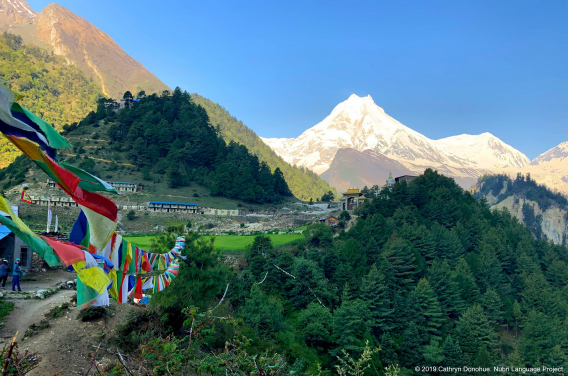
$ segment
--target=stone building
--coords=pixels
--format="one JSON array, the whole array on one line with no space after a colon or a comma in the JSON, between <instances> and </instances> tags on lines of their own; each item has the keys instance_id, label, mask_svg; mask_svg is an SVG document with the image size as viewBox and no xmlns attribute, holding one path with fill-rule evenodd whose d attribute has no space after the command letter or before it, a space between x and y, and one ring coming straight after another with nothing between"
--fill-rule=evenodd
<instances>
[{"instance_id":1,"label":"stone building","mask_svg":"<svg viewBox=\"0 0 568 376\"><path fill-rule=\"evenodd\" d=\"M408 184L410 184L414 179L418 177L418 176L407 175L403 175L403 176L396 177L394 180L396 181L394 182L399 182L404 181Z\"/></svg>"},{"instance_id":2,"label":"stone building","mask_svg":"<svg viewBox=\"0 0 568 376\"><path fill-rule=\"evenodd\" d=\"M22 267L29 270L32 266L33 250L25 243L7 228L6 226L0 225L0 257L8 260L10 267L12 267L16 259L20 257ZM12 209L17 216L18 213L18 206L12 206ZM0 211L0 215L8 217L8 214Z\"/></svg>"},{"instance_id":3,"label":"stone building","mask_svg":"<svg viewBox=\"0 0 568 376\"><path fill-rule=\"evenodd\" d=\"M166 213L179 213L198 214L198 205L193 203L164 202L160 201L150 201L148 205L148 210L150 211Z\"/></svg>"}]
</instances>

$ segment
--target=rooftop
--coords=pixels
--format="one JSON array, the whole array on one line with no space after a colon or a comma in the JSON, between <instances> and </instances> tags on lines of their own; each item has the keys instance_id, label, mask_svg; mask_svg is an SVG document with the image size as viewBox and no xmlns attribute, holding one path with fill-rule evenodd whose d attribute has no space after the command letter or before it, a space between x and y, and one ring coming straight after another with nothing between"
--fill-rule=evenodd
<instances>
[{"instance_id":1,"label":"rooftop","mask_svg":"<svg viewBox=\"0 0 568 376\"><path fill-rule=\"evenodd\" d=\"M197 204L193 203L189 203L171 202L154 201L150 201L149 204L158 204L175 205L180 205L193 206L197 206Z\"/></svg>"}]
</instances>

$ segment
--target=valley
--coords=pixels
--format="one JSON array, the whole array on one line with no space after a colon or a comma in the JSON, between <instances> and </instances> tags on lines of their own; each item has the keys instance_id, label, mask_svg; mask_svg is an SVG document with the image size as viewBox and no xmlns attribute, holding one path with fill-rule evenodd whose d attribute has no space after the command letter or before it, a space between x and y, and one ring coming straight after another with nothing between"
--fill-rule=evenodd
<instances>
[{"instance_id":1,"label":"valley","mask_svg":"<svg viewBox=\"0 0 568 376\"><path fill-rule=\"evenodd\" d=\"M490 3L382 4L310 3L109 2L63 1L34 10L26 0L0 0L0 253L0 280L8 283L0 292L0 338L5 375L157 376L162 375L433 376L442 372L467 376L498 373L517 376L519 370L542 367L542 375L557 376L568 368L568 151L565 128L565 60L557 50L565 40L565 9L555 4ZM387 114L416 111L406 125Z\"/></svg>"}]
</instances>

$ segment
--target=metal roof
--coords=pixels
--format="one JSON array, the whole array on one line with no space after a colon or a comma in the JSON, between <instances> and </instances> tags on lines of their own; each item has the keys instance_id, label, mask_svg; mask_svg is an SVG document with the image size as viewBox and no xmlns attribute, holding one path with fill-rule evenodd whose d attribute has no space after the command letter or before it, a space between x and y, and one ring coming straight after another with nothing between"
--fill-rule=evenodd
<instances>
[{"instance_id":1,"label":"metal roof","mask_svg":"<svg viewBox=\"0 0 568 376\"><path fill-rule=\"evenodd\" d=\"M194 203L188 203L170 202L154 201L150 201L149 204L161 204L178 205L196 206L198 205Z\"/></svg>"},{"instance_id":2,"label":"metal roof","mask_svg":"<svg viewBox=\"0 0 568 376\"><path fill-rule=\"evenodd\" d=\"M3 225L0 225L0 240L9 235L11 232L9 228Z\"/></svg>"}]
</instances>

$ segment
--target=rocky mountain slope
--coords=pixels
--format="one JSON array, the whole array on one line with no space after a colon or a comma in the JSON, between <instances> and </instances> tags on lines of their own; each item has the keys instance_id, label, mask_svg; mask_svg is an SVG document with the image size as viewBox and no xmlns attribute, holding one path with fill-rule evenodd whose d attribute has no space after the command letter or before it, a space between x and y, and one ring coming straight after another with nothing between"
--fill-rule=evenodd
<instances>
[{"instance_id":1,"label":"rocky mountain slope","mask_svg":"<svg viewBox=\"0 0 568 376\"><path fill-rule=\"evenodd\" d=\"M545 237L557 244L568 244L568 199L561 194L554 192L533 180L532 175L526 176L519 174L514 180L503 174L504 175L483 176L474 187L473 192L477 198L486 198L492 208L501 209L505 208L519 220L529 227L537 238Z\"/></svg>"},{"instance_id":2,"label":"rocky mountain slope","mask_svg":"<svg viewBox=\"0 0 568 376\"><path fill-rule=\"evenodd\" d=\"M419 175L432 166L425 164L415 164L398 160L394 158L390 158L380 153L371 150L367 150L360 152L351 148L347 148L338 150L329 169L319 176L326 181L332 186L339 189L346 189L346 187L370 187L374 185L383 186L390 173L394 176L407 175ZM458 185L465 189L469 189L477 180L476 176L492 173L490 170L472 170L465 168L456 168L441 164L435 168L441 174L452 177Z\"/></svg>"},{"instance_id":3,"label":"rocky mountain slope","mask_svg":"<svg viewBox=\"0 0 568 376\"><path fill-rule=\"evenodd\" d=\"M344 148L338 150L329 169L319 176L332 186L344 191L350 187L357 187L361 188L365 186L370 187L374 185L383 186L390 173L394 176L407 175L411 175L414 173L401 163L382 154L369 150L361 152L351 148Z\"/></svg>"},{"instance_id":4,"label":"rocky mountain slope","mask_svg":"<svg viewBox=\"0 0 568 376\"><path fill-rule=\"evenodd\" d=\"M65 8L53 3L44 8L41 13L37 13L23 0L0 0L0 30L6 30L22 36L26 42L38 45L43 48L48 47L56 54L65 57L68 63L76 65L80 69L98 85L107 97L120 98L127 89L135 93L143 89L148 93L166 91L168 87L155 76L130 56L109 36L88 21Z\"/></svg>"}]
</instances>

